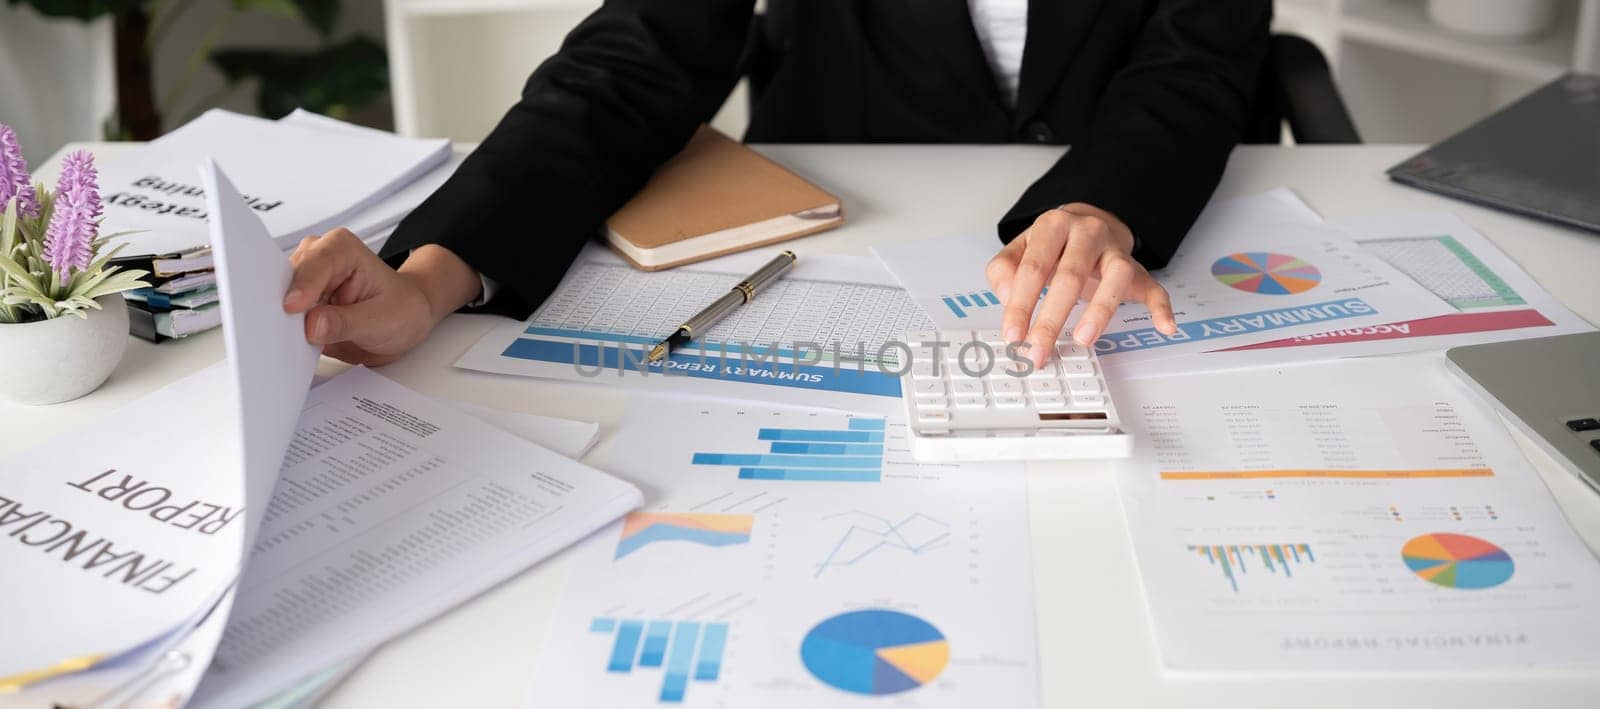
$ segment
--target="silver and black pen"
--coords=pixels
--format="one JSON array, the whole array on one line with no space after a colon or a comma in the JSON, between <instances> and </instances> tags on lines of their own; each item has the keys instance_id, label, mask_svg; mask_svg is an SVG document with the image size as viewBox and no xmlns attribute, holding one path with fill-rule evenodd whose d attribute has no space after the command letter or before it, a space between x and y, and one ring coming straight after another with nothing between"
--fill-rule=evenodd
<instances>
[{"instance_id":1,"label":"silver and black pen","mask_svg":"<svg viewBox=\"0 0 1600 709\"><path fill-rule=\"evenodd\" d=\"M757 293L779 277L793 265L798 257L791 251L784 251L734 287L726 294L680 325L675 332L652 348L648 355L648 361L655 362L668 356L672 350L704 334L728 314L753 300Z\"/></svg>"}]
</instances>

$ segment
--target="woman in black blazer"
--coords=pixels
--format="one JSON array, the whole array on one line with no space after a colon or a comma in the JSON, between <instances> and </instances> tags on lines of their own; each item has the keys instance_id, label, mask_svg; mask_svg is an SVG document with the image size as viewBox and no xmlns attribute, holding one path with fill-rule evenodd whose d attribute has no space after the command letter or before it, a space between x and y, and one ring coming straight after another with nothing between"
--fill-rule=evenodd
<instances>
[{"instance_id":1,"label":"woman in black blazer","mask_svg":"<svg viewBox=\"0 0 1600 709\"><path fill-rule=\"evenodd\" d=\"M1175 331L1169 300L1145 269L1164 265L1209 197L1240 134L1268 38L1270 0L1032 0L1005 26L1003 2L975 0L771 0L762 22L752 25L753 0L611 0L570 33L559 52L533 71L520 100L449 181L403 221L384 251L395 271L342 230L306 240L292 257L298 268L284 308L307 311L307 337L341 359L372 364L392 360L422 340L444 315L469 305L523 318L550 293L585 241L722 105L742 71L741 58L760 60L769 68L745 138L762 142L1021 142L1072 145L998 220L999 254L987 265L989 279L1007 304L1004 332L1008 340L1052 345L1081 294L1090 302L1072 336L1085 345L1098 336L1121 299L1144 301L1161 331ZM1035 319L1032 307L1045 285L1051 287ZM1034 346L1038 362L1054 348ZM1003 42L1025 31L1025 44Z\"/></svg>"}]
</instances>

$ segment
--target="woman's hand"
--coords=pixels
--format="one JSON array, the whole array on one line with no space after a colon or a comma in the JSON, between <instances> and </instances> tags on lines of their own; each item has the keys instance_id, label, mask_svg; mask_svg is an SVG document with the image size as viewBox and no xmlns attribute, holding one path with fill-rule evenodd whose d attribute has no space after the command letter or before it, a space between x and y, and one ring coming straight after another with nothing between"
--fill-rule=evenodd
<instances>
[{"instance_id":1,"label":"woman's hand","mask_svg":"<svg viewBox=\"0 0 1600 709\"><path fill-rule=\"evenodd\" d=\"M1002 334L1007 342L1027 341L1029 357L1039 367L1054 354L1055 344L1080 296L1088 298L1088 304L1072 332L1073 341L1088 348L1100 336L1123 299L1143 302L1152 314L1156 330L1168 335L1178 331L1168 294L1131 255L1135 239L1126 225L1114 215L1084 203L1072 203L1043 213L989 262L986 274L994 290L1004 304ZM1040 305L1039 298L1047 285L1049 289Z\"/></svg>"},{"instance_id":2,"label":"woman's hand","mask_svg":"<svg viewBox=\"0 0 1600 709\"><path fill-rule=\"evenodd\" d=\"M478 297L482 286L478 274L451 251L437 245L425 245L413 251L398 271L390 267L348 230L340 228L321 236L304 238L290 257L295 271L282 306L287 313L306 312L305 333L308 342L324 346L324 354L355 364L380 365L393 361L423 341L445 316Z\"/></svg>"}]
</instances>

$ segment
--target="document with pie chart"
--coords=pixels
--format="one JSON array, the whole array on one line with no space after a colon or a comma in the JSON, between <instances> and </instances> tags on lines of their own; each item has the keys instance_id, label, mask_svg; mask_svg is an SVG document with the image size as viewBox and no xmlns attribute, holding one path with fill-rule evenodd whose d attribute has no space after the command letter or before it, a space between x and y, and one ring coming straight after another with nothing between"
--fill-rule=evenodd
<instances>
[{"instance_id":1,"label":"document with pie chart","mask_svg":"<svg viewBox=\"0 0 1600 709\"><path fill-rule=\"evenodd\" d=\"M1173 337L1155 331L1143 303L1128 303L1120 307L1096 347L1109 368L1181 355L1276 340L1287 336L1450 313L1450 305L1328 224L1286 188L1263 194L1213 202L1201 215L1166 266L1153 274L1169 293L1180 329Z\"/></svg>"},{"instance_id":2,"label":"document with pie chart","mask_svg":"<svg viewBox=\"0 0 1600 709\"><path fill-rule=\"evenodd\" d=\"M1024 467L1014 463L922 465L909 458L904 424L895 418L724 401L655 398L630 410L597 464L648 491L645 505L573 550L567 581L532 673L528 707L746 707L812 709L819 707L1035 707L1040 703Z\"/></svg>"},{"instance_id":3,"label":"document with pie chart","mask_svg":"<svg viewBox=\"0 0 1600 709\"><path fill-rule=\"evenodd\" d=\"M1152 618L1166 668L1178 672L1377 671L1600 666L1600 564L1568 525L1537 472L1529 466L1497 417L1447 372L1436 356L1351 360L1185 377L1132 380L1118 392L1119 405L1134 433L1150 443L1118 475Z\"/></svg>"},{"instance_id":4,"label":"document with pie chart","mask_svg":"<svg viewBox=\"0 0 1600 709\"><path fill-rule=\"evenodd\" d=\"M1217 201L1207 207L1165 267L1151 273L1169 293L1180 330L1173 336L1155 331L1145 304L1129 302L1120 307L1095 346L1108 370L1126 365L1336 329L1431 317L1455 311L1449 304L1324 221L1289 190L1281 188L1263 194ZM874 246L872 250L934 323L944 329L999 329L1005 304L988 283L984 268L1001 246L992 233L929 238Z\"/></svg>"}]
</instances>

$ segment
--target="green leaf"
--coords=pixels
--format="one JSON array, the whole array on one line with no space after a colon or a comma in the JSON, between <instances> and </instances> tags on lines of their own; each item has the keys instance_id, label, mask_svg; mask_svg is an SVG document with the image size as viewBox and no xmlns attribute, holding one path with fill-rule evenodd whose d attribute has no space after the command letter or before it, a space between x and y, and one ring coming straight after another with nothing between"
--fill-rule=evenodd
<instances>
[{"instance_id":1,"label":"green leaf","mask_svg":"<svg viewBox=\"0 0 1600 709\"><path fill-rule=\"evenodd\" d=\"M43 295L43 289L38 280L19 264L7 255L0 254L0 268L14 280L15 284L12 288L19 288Z\"/></svg>"},{"instance_id":2,"label":"green leaf","mask_svg":"<svg viewBox=\"0 0 1600 709\"><path fill-rule=\"evenodd\" d=\"M107 295L139 288L149 287L150 284L140 279L146 274L142 271L135 270L133 271L117 272L93 288L77 294L92 300Z\"/></svg>"},{"instance_id":3,"label":"green leaf","mask_svg":"<svg viewBox=\"0 0 1600 709\"><path fill-rule=\"evenodd\" d=\"M214 52L210 59L231 84L253 78L259 80L258 104L261 114L269 118L279 118L300 107L334 117L348 116L353 110L373 104L384 96L388 88L387 56L382 44L363 36L358 36L309 52L253 49L227 49Z\"/></svg>"},{"instance_id":4,"label":"green leaf","mask_svg":"<svg viewBox=\"0 0 1600 709\"><path fill-rule=\"evenodd\" d=\"M233 7L242 10L255 10L292 18L296 17L304 21L325 38L331 35L341 14L341 0L232 0Z\"/></svg>"}]
</instances>

